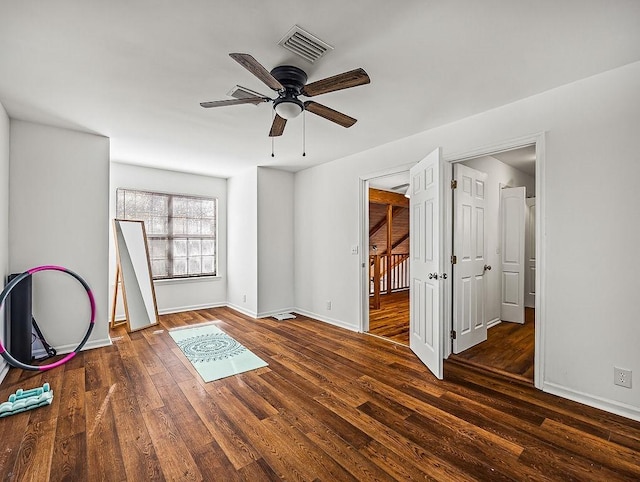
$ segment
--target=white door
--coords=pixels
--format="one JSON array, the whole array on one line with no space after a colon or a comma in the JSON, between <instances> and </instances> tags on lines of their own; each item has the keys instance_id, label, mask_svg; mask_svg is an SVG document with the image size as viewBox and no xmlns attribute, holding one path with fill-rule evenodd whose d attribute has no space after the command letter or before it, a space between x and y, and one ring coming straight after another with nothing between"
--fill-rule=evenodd
<instances>
[{"instance_id":1,"label":"white door","mask_svg":"<svg viewBox=\"0 0 640 482\"><path fill-rule=\"evenodd\" d=\"M453 265L453 327L455 334L453 341L453 352L457 354L487 339L487 326L485 312L485 280L487 271L485 245L486 182L487 174L458 163L454 167L454 178L457 182L457 186L454 190L454 253L457 262Z\"/></svg>"},{"instance_id":2,"label":"white door","mask_svg":"<svg viewBox=\"0 0 640 482\"><path fill-rule=\"evenodd\" d=\"M524 286L525 264L525 187L517 187L515 188L504 188L501 192L500 219L501 224L501 320L519 323L524 323Z\"/></svg>"},{"instance_id":3,"label":"white door","mask_svg":"<svg viewBox=\"0 0 640 482\"><path fill-rule=\"evenodd\" d=\"M440 238L441 233L440 218L440 190L441 156L440 149L436 149L410 170L410 234L410 273L411 277L410 296L410 348L438 379L442 379L443 372L441 301Z\"/></svg>"},{"instance_id":4,"label":"white door","mask_svg":"<svg viewBox=\"0 0 640 482\"><path fill-rule=\"evenodd\" d=\"M535 288L536 266L535 233L536 207L535 198L526 198L526 204L527 208L525 217L526 225L525 257L526 261L525 280L525 307L535 308Z\"/></svg>"}]
</instances>

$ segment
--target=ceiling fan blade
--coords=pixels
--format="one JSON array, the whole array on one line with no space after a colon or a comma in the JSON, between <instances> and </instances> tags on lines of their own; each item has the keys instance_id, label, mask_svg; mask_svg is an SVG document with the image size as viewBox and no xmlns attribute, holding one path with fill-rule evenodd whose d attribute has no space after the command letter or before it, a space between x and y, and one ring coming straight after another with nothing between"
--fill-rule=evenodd
<instances>
[{"instance_id":1,"label":"ceiling fan blade","mask_svg":"<svg viewBox=\"0 0 640 482\"><path fill-rule=\"evenodd\" d=\"M260 97L247 97L249 98L237 99L232 99L216 101L204 102L200 103L201 106L205 108L217 107L233 105L246 104L250 103L256 105L263 102L267 102L271 99Z\"/></svg>"},{"instance_id":2,"label":"ceiling fan blade","mask_svg":"<svg viewBox=\"0 0 640 482\"><path fill-rule=\"evenodd\" d=\"M263 67L255 58L248 54L238 53L230 53L229 55L240 64L269 87L276 91L284 90L284 86Z\"/></svg>"},{"instance_id":3,"label":"ceiling fan blade","mask_svg":"<svg viewBox=\"0 0 640 482\"><path fill-rule=\"evenodd\" d=\"M269 133L269 137L273 137L282 136L287 120L281 117L276 113Z\"/></svg>"},{"instance_id":4,"label":"ceiling fan blade","mask_svg":"<svg viewBox=\"0 0 640 482\"><path fill-rule=\"evenodd\" d=\"M306 101L304 104L306 110L317 115L340 125L347 128L350 127L358 121L356 119L323 105L312 101Z\"/></svg>"},{"instance_id":5,"label":"ceiling fan blade","mask_svg":"<svg viewBox=\"0 0 640 482\"><path fill-rule=\"evenodd\" d=\"M370 83L370 79L367 73L361 68L359 68L354 70L323 79L304 86L302 92L306 97L311 97L326 93L349 88Z\"/></svg>"}]
</instances>

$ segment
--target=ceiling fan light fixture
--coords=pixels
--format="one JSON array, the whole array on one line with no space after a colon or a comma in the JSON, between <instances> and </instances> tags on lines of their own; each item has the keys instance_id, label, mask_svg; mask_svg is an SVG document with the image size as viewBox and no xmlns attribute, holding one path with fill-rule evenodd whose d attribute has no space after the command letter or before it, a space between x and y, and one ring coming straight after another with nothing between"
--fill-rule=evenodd
<instances>
[{"instance_id":1,"label":"ceiling fan light fixture","mask_svg":"<svg viewBox=\"0 0 640 482\"><path fill-rule=\"evenodd\" d=\"M277 99L274 103L274 108L277 114L284 119L292 119L298 116L304 109L302 102L294 98L288 99Z\"/></svg>"}]
</instances>

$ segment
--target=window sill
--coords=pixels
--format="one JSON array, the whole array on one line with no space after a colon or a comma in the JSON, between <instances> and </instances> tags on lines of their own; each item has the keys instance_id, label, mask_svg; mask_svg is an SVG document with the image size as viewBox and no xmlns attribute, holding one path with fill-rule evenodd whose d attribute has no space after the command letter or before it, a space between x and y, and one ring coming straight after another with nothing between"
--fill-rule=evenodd
<instances>
[{"instance_id":1,"label":"window sill","mask_svg":"<svg viewBox=\"0 0 640 482\"><path fill-rule=\"evenodd\" d=\"M222 277L218 275L214 276L192 277L183 278L165 279L154 280L154 284L163 285L179 284L188 283L195 283L222 280Z\"/></svg>"}]
</instances>

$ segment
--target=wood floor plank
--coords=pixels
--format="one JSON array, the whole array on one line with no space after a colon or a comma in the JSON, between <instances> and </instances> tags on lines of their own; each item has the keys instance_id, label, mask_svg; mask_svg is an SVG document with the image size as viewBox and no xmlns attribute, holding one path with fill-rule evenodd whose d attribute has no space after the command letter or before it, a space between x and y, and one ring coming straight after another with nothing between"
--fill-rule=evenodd
<instances>
[{"instance_id":1,"label":"wood floor plank","mask_svg":"<svg viewBox=\"0 0 640 482\"><path fill-rule=\"evenodd\" d=\"M189 382L183 382L178 385L183 393L188 396L193 407L205 424L217 443L222 449L226 456L237 470L260 458L259 453L246 438L241 435L235 426L226 415L224 411L202 386L196 380Z\"/></svg>"},{"instance_id":2,"label":"wood floor plank","mask_svg":"<svg viewBox=\"0 0 640 482\"><path fill-rule=\"evenodd\" d=\"M85 369L82 368L64 371L64 379L62 384L58 390L54 390L54 399L58 399L59 406L57 414L58 420L56 436L61 440L65 440L71 436L80 433L84 433L86 425L85 420Z\"/></svg>"},{"instance_id":3,"label":"wood floor plank","mask_svg":"<svg viewBox=\"0 0 640 482\"><path fill-rule=\"evenodd\" d=\"M326 453L337 462L357 480L378 481L382 481L393 480L391 476L366 457L353 446L349 444L337 434L318 422L313 430L306 433L306 437L313 442Z\"/></svg>"},{"instance_id":4,"label":"wood floor plank","mask_svg":"<svg viewBox=\"0 0 640 482\"><path fill-rule=\"evenodd\" d=\"M145 423L140 423L144 418L133 393L125 397L112 397L111 402L117 421L116 429L121 450L124 455L123 461L128 480L139 480L158 481L165 480L152 438Z\"/></svg>"},{"instance_id":5,"label":"wood floor plank","mask_svg":"<svg viewBox=\"0 0 640 482\"><path fill-rule=\"evenodd\" d=\"M152 379L158 390L165 406L172 419L176 421L176 426L182 439L188 447L193 448L211 443L214 439L202 420L194 410L190 402L180 390L179 386L173 379L170 374L161 372L152 376Z\"/></svg>"},{"instance_id":6,"label":"wood floor plank","mask_svg":"<svg viewBox=\"0 0 640 482\"><path fill-rule=\"evenodd\" d=\"M36 481L48 479L51 469L52 458L54 445L56 420L55 418L50 418L43 421L29 422L23 436L13 469L12 480L31 480Z\"/></svg>"},{"instance_id":7,"label":"wood floor plank","mask_svg":"<svg viewBox=\"0 0 640 482\"><path fill-rule=\"evenodd\" d=\"M48 480L76 482L77 481L89 480L88 469L86 462L87 456L85 433L76 433L65 438L61 439L56 436L56 440L54 445L53 462Z\"/></svg>"},{"instance_id":8,"label":"wood floor plank","mask_svg":"<svg viewBox=\"0 0 640 482\"><path fill-rule=\"evenodd\" d=\"M159 394L148 373L145 366L139 358L133 356L122 359L123 363L129 378L134 388L134 392L142 411L153 410L164 406L162 399Z\"/></svg>"},{"instance_id":9,"label":"wood floor plank","mask_svg":"<svg viewBox=\"0 0 640 482\"><path fill-rule=\"evenodd\" d=\"M152 440L155 451L159 454L162 459L161 468L165 478L168 480L182 480L186 481L191 480L197 481L204 480L187 446L182 439L168 410L164 407L152 410L142 411L141 413ZM135 480L147 480L143 478Z\"/></svg>"},{"instance_id":10,"label":"wood floor plank","mask_svg":"<svg viewBox=\"0 0 640 482\"><path fill-rule=\"evenodd\" d=\"M442 397L441 404L451 413L509 440L518 440L526 448L519 460L534 468L538 460L543 460L547 471L551 472L555 470L557 475L562 474L566 477L581 480L596 478L615 480L616 476L598 463L594 463L594 458L583 457L578 451L573 450L572 444L564 441L564 434L547 430L536 420L532 423L528 420L515 417L507 411L496 410L493 404L484 404L475 399L466 398L455 394L447 393Z\"/></svg>"},{"instance_id":11,"label":"wood floor plank","mask_svg":"<svg viewBox=\"0 0 640 482\"><path fill-rule=\"evenodd\" d=\"M19 451L20 445L28 423L30 414L26 412L11 415L11 421L5 420L0 425L0 480L11 480L14 476L14 468Z\"/></svg>"},{"instance_id":12,"label":"wood floor plank","mask_svg":"<svg viewBox=\"0 0 640 482\"><path fill-rule=\"evenodd\" d=\"M255 481L278 482L282 480L280 476L261 458L244 467L238 471L238 475L240 476L242 481Z\"/></svg>"},{"instance_id":13,"label":"wood floor plank","mask_svg":"<svg viewBox=\"0 0 640 482\"><path fill-rule=\"evenodd\" d=\"M380 309L369 309L369 333L379 336L384 337L407 346L409 345L409 290L406 290L380 296Z\"/></svg>"},{"instance_id":14,"label":"wood floor plank","mask_svg":"<svg viewBox=\"0 0 640 482\"><path fill-rule=\"evenodd\" d=\"M243 482L253 479L241 477L242 471L247 467L251 467L255 462L250 462L237 470L228 458L218 443L214 440L206 445L202 445L189 449L197 466L205 481L214 481L218 480L228 482ZM251 469L248 473L255 473ZM253 480L262 480L260 477Z\"/></svg>"},{"instance_id":15,"label":"wood floor plank","mask_svg":"<svg viewBox=\"0 0 640 482\"><path fill-rule=\"evenodd\" d=\"M123 462L123 455L118 438L115 418L111 402L112 389L104 387L85 393L87 458L87 472L97 480L106 481L121 481L126 479L126 474Z\"/></svg>"},{"instance_id":16,"label":"wood floor plank","mask_svg":"<svg viewBox=\"0 0 640 482\"><path fill-rule=\"evenodd\" d=\"M443 474L448 474L453 478L463 473L452 465L443 460L433 456L428 449L422 448L428 446L415 443L402 434L359 410L341 402L333 397L326 396L318 398L319 402L327 408L336 413L346 421L369 435L374 440L381 443L387 449L419 466L438 467L442 470Z\"/></svg>"},{"instance_id":17,"label":"wood floor plank","mask_svg":"<svg viewBox=\"0 0 640 482\"><path fill-rule=\"evenodd\" d=\"M421 463L419 465L396 453L390 452L384 444L376 441L373 441L365 447L361 448L360 452L388 474L394 480L426 480L436 482L460 482L478 480L462 472L449 473L450 468L439 464L432 465Z\"/></svg>"},{"instance_id":18,"label":"wood floor plank","mask_svg":"<svg viewBox=\"0 0 640 482\"><path fill-rule=\"evenodd\" d=\"M311 398L308 393L298 387L290 385L290 378L286 379L274 373L266 373L261 376L268 384L280 393L288 400L282 401L292 413L297 413L302 410L313 418L320 421L335 432L340 433L342 437L352 445L358 448L370 441L371 437L363 430L341 417L336 415L333 411L317 401L315 398ZM318 396L323 395L320 392Z\"/></svg>"},{"instance_id":19,"label":"wood floor plank","mask_svg":"<svg viewBox=\"0 0 640 482\"><path fill-rule=\"evenodd\" d=\"M615 444L609 443L599 438L584 433L562 424L546 419L541 428L549 433L557 434L556 441L558 445L562 444L566 449L586 457L606 467L615 467L619 472L626 473L631 477L640 480L640 454L635 450ZM585 439L588 439L589 444L585 444Z\"/></svg>"}]
</instances>

